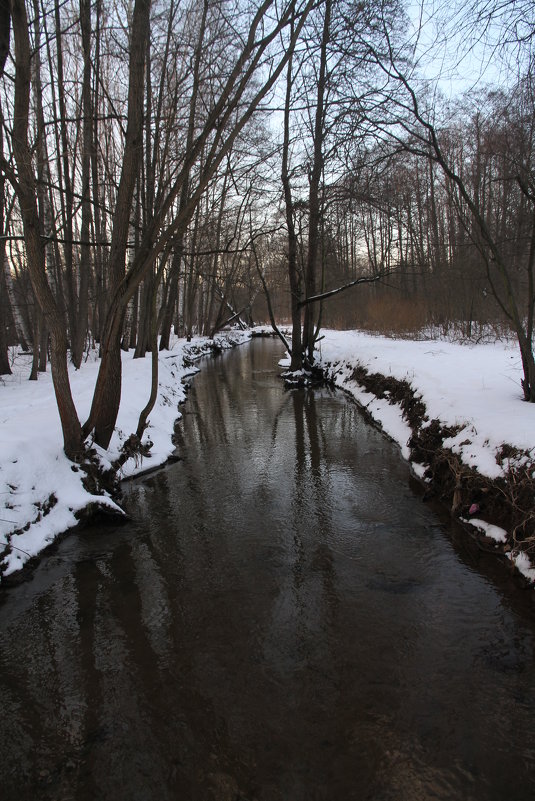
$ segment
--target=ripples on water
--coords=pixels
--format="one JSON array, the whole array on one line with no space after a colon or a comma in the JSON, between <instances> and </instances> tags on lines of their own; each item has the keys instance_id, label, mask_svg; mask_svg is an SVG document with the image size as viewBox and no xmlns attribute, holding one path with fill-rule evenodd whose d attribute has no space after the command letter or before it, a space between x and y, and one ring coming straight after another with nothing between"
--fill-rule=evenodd
<instances>
[{"instance_id":1,"label":"ripples on water","mask_svg":"<svg viewBox=\"0 0 535 801\"><path fill-rule=\"evenodd\" d=\"M452 546L454 537L411 489L408 470L394 447L364 421L355 406L328 389L285 392L277 376L278 345L259 341L209 362L195 379L179 432L180 462L125 488L134 523L118 530L90 529L73 534L45 559L28 583L9 591L0 612L0 758L3 799L183 799L189 801L313 801L455 799L532 799L535 793L533 624L531 599L504 592L486 565L481 568L476 554Z\"/></svg>"}]
</instances>

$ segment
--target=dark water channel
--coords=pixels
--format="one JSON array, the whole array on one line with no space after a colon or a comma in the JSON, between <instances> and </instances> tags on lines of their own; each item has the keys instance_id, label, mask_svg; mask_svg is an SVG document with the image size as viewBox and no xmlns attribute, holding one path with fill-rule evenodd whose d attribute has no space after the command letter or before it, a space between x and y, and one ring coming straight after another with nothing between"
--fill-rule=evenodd
<instances>
[{"instance_id":1,"label":"dark water channel","mask_svg":"<svg viewBox=\"0 0 535 801\"><path fill-rule=\"evenodd\" d=\"M456 542L457 533L421 500L395 447L366 423L353 403L327 389L285 392L277 375L278 344L262 340L209 361L194 381L179 430L181 461L125 488L134 523L117 529L95 527L73 535L45 558L29 582L6 592L0 610L0 798L115 801L314 801L456 799L535 799L535 627L531 594L510 587L498 568Z\"/></svg>"}]
</instances>

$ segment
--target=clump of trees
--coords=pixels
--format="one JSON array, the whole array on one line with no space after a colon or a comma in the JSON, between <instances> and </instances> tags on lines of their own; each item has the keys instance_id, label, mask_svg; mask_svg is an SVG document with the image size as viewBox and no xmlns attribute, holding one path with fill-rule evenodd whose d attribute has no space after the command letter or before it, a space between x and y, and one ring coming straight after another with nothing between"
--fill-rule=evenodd
<instances>
[{"instance_id":1,"label":"clump of trees","mask_svg":"<svg viewBox=\"0 0 535 801\"><path fill-rule=\"evenodd\" d=\"M16 343L33 351L32 379L50 362L67 455L81 459L88 437L106 449L114 429L121 392L121 348L134 348L137 358L169 347L171 331L211 334L230 320L243 324L262 314L260 299L264 294L273 323L289 317L293 336L286 342L294 371L311 366L321 323L344 303L347 323L357 324L359 305L349 287L368 283L367 297L422 306L430 319L461 320L468 329L485 315L504 318L517 335L524 365L524 396L535 401L535 369L533 356L535 229L534 104L530 30L511 23L519 6L471 7L471 31L500 19L509 39L519 30L518 79L505 90L479 91L450 106L420 90L406 38L408 25L401 2L369 0L357 4L344 0L202 0L137 0L122 4L84 0L1 0L0 5L0 153L0 374L9 372L8 345ZM68 359L79 368L89 344L100 347L100 368L89 419L80 422L70 393ZM136 434L143 435L158 377L154 371L153 387Z\"/></svg>"},{"instance_id":2,"label":"clump of trees","mask_svg":"<svg viewBox=\"0 0 535 801\"><path fill-rule=\"evenodd\" d=\"M140 0L126 6L69 2L61 6L11 0L4 21L12 25L13 39L4 73L3 113L10 136L2 165L16 201L17 214L9 220L10 229L24 238L24 263L39 311L34 329L46 330L50 343L50 362L67 455L79 459L87 435L104 448L108 447L119 408L121 385L121 344L129 311L143 338L139 356L158 328L156 297L166 279L166 310L173 306L186 232L200 221L202 201L260 106L275 86L314 3L310 0L236 5L229 2L162 3ZM72 400L67 367L68 348L78 366L89 327L89 287L94 290L90 332L100 342L101 362L89 419L81 424ZM45 338L35 331L34 346ZM161 320L169 327L169 312Z\"/></svg>"}]
</instances>

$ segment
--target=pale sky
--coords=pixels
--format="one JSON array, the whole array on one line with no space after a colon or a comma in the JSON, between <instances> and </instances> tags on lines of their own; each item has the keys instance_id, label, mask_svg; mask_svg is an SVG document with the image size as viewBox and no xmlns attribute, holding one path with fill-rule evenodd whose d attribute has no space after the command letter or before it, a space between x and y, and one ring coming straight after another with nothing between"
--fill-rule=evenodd
<instances>
[{"instance_id":1,"label":"pale sky","mask_svg":"<svg viewBox=\"0 0 535 801\"><path fill-rule=\"evenodd\" d=\"M413 42L417 42L416 53L421 73L432 83L437 83L446 97L452 98L473 88L482 88L490 84L503 86L515 79L512 68L495 50L503 29L501 20L485 28L486 41L483 41L483 27L475 28L469 24L471 4L457 0L412 0L407 8L412 27Z\"/></svg>"}]
</instances>

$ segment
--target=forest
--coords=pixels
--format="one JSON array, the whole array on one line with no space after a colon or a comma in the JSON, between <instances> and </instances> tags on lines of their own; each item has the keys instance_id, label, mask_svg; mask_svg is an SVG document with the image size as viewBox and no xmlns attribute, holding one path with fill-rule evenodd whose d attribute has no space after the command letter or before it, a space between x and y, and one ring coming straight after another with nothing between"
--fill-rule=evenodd
<instances>
[{"instance_id":1,"label":"forest","mask_svg":"<svg viewBox=\"0 0 535 801\"><path fill-rule=\"evenodd\" d=\"M2 801L328 801L535 800L535 740L535 3L523 0L0 0L0 793Z\"/></svg>"},{"instance_id":2,"label":"forest","mask_svg":"<svg viewBox=\"0 0 535 801\"><path fill-rule=\"evenodd\" d=\"M121 397L121 351L131 349L135 359L153 353L152 391L134 436L140 441L157 391L157 351L169 348L171 332L186 337L213 334L225 326L270 322L288 346L292 370L311 369L321 325L410 335L430 325L473 338L488 330L516 337L522 358L524 399L535 402L533 335L535 304L535 101L532 6L520 0L451 6L409 5L399 0L113 0L2 0L0 7L1 118L0 231L0 375L8 374L14 346L33 354L30 381L50 369L68 458L81 461L89 441L107 449L115 425ZM79 369L91 348L99 350L100 364L89 416L81 420L71 395L69 364ZM462 76L461 91L450 95L444 88L452 75ZM291 326L291 340L281 330L281 325Z\"/></svg>"}]
</instances>

